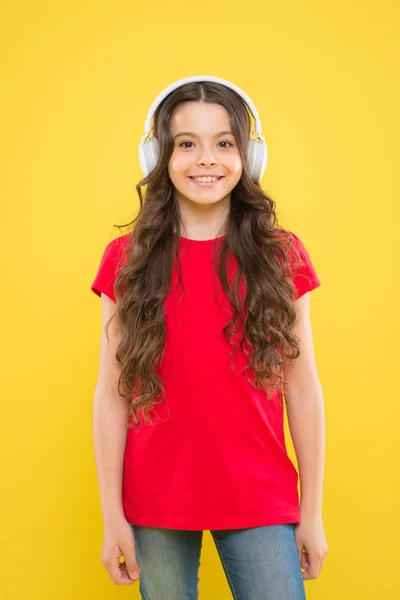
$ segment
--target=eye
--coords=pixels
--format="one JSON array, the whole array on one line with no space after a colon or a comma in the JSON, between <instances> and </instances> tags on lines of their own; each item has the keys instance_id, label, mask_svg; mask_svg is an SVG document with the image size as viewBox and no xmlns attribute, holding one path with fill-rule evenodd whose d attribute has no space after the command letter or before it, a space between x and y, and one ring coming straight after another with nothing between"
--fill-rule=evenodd
<instances>
[{"instance_id":1,"label":"eye","mask_svg":"<svg viewBox=\"0 0 400 600\"><path fill-rule=\"evenodd\" d=\"M227 141L222 141L218 143L221 144L229 144L229 146L224 146L224 148L226 148L230 146L232 147L233 145L232 143L226 140ZM188 141L186 141L179 144L179 147L183 147L189 149L185 146L185 147L184 146L184 144L192 144L192 142Z\"/></svg>"}]
</instances>

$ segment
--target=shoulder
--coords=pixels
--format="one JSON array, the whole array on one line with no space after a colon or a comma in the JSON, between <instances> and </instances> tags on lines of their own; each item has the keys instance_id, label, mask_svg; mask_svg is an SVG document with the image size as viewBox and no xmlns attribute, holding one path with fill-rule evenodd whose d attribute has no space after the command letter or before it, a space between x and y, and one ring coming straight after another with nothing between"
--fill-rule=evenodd
<instances>
[{"instance_id":1,"label":"shoulder","mask_svg":"<svg viewBox=\"0 0 400 600\"><path fill-rule=\"evenodd\" d=\"M321 283L314 266L309 253L300 237L290 230L285 229L281 229L278 234L283 240L284 247L287 247L287 255L289 263L289 269L286 269L286 274L292 278L295 285L295 299L312 290L321 285Z\"/></svg>"},{"instance_id":2,"label":"shoulder","mask_svg":"<svg viewBox=\"0 0 400 600\"><path fill-rule=\"evenodd\" d=\"M291 248L295 247L297 249L303 247L303 244L299 237L292 231L288 229L280 227L276 230L275 234L279 241L285 246Z\"/></svg>"},{"instance_id":3,"label":"shoulder","mask_svg":"<svg viewBox=\"0 0 400 600\"><path fill-rule=\"evenodd\" d=\"M102 291L111 298L115 303L114 284L121 270L129 260L129 251L131 246L130 242L132 235L129 233L111 240L106 246L103 252L97 274L91 286L92 291L101 297Z\"/></svg>"},{"instance_id":4,"label":"shoulder","mask_svg":"<svg viewBox=\"0 0 400 600\"><path fill-rule=\"evenodd\" d=\"M129 233L117 237L110 241L106 246L104 250L103 257L103 261L111 265L116 266L120 263L127 259L127 257L130 248L131 234Z\"/></svg>"},{"instance_id":5,"label":"shoulder","mask_svg":"<svg viewBox=\"0 0 400 600\"><path fill-rule=\"evenodd\" d=\"M132 237L131 232L117 237L110 241L106 246L105 251L107 251L111 254L116 253L125 249L130 245L130 241Z\"/></svg>"},{"instance_id":6,"label":"shoulder","mask_svg":"<svg viewBox=\"0 0 400 600\"><path fill-rule=\"evenodd\" d=\"M310 260L309 254L303 242L298 235L296 235L293 231L286 229L280 229L278 232L278 237L282 240L283 244L288 250L288 256L293 267L299 267L304 266L304 263L308 263Z\"/></svg>"},{"instance_id":7,"label":"shoulder","mask_svg":"<svg viewBox=\"0 0 400 600\"><path fill-rule=\"evenodd\" d=\"M301 266L304 246L300 239L293 231L280 227L275 230L273 236L278 241L279 251L277 250L278 257L282 267L284 266L283 255L289 264L286 264L286 271L289 267L289 272L297 267Z\"/></svg>"}]
</instances>

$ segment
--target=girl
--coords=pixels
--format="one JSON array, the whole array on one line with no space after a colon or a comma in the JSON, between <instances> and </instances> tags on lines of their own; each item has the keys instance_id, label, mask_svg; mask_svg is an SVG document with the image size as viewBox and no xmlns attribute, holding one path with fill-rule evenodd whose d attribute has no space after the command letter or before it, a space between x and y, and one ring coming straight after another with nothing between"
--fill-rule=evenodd
<instances>
[{"instance_id":1,"label":"girl","mask_svg":"<svg viewBox=\"0 0 400 600\"><path fill-rule=\"evenodd\" d=\"M104 538L101 559L115 584L130 584L140 576L140 593L145 600L184 600L198 597L198 576L203 530L211 531L233 597L237 600L305 600L304 580L317 577L327 550L321 515L322 497L324 418L322 395L315 366L309 311L309 292L321 285L306 249L297 236L278 225L274 202L258 183L267 159L260 168L249 162L251 121L243 96L224 80L203 77L180 80L155 109L153 137L150 142L155 161L137 187L141 207L133 228L107 245L91 289L102 298L101 360L93 407L94 444L104 526ZM301 503L297 493L298 474L287 453L284 439L283 397L300 471ZM141 164L146 169L145 153L142 149ZM141 186L147 185L144 203Z\"/></svg>"}]
</instances>

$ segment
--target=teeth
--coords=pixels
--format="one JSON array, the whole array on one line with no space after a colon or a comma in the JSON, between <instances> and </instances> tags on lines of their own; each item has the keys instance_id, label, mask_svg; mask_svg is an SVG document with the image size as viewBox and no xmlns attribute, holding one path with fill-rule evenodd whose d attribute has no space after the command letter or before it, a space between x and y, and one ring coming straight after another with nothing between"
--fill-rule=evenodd
<instances>
[{"instance_id":1,"label":"teeth","mask_svg":"<svg viewBox=\"0 0 400 600\"><path fill-rule=\"evenodd\" d=\"M218 177L210 178L212 177L204 177L200 178L192 178L196 181L203 182L210 182L214 181L218 179Z\"/></svg>"}]
</instances>

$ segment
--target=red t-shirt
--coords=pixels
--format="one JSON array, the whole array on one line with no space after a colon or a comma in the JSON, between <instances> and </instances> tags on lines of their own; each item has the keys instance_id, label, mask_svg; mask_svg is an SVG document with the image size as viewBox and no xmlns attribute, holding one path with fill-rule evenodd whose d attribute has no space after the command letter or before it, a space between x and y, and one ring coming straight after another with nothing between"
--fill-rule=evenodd
<instances>
[{"instance_id":1,"label":"red t-shirt","mask_svg":"<svg viewBox=\"0 0 400 600\"><path fill-rule=\"evenodd\" d=\"M285 444L282 393L272 389L272 400L268 400L265 392L254 388L240 372L249 361L243 352L234 353L232 361L237 367L234 372L226 360L233 347L223 338L222 329L232 317L231 306L223 291L219 278L215 276L215 291L211 249L214 240L199 241L181 237L179 249L185 290L181 302L182 288L178 284L178 275L174 269L171 287L174 291L167 296L164 305L167 332L164 355L158 370L166 391L166 400L151 412L152 425L143 422L137 427L128 431L123 464L122 500L125 516L131 524L172 529L201 530L233 529L300 522L297 470L288 456ZM113 286L117 275L116 268L122 251L132 236L125 234L107 244L91 290L100 296L102 292L115 301ZM297 297L319 286L320 282L307 252L299 238L293 237L304 263L297 270L294 279ZM250 379L253 370L246 371Z\"/></svg>"}]
</instances>

